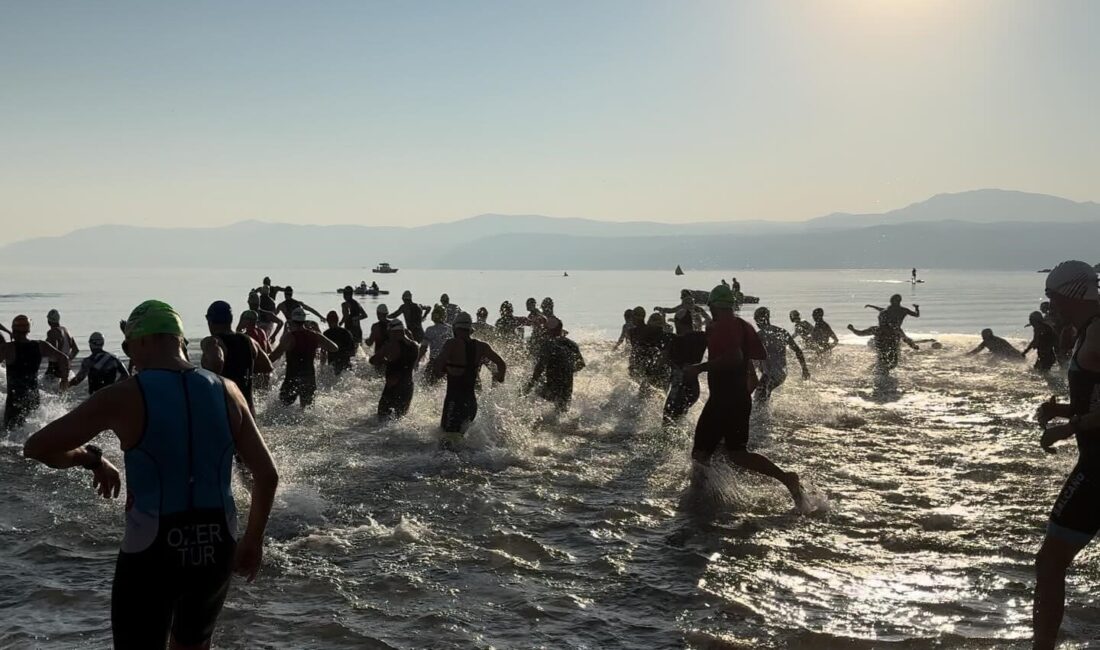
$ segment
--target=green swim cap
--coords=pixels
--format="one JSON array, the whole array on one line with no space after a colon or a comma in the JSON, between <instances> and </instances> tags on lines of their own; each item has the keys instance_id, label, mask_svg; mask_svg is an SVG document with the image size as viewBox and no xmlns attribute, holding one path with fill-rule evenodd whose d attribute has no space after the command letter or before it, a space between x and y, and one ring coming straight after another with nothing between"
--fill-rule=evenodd
<instances>
[{"instance_id":1,"label":"green swim cap","mask_svg":"<svg viewBox=\"0 0 1100 650\"><path fill-rule=\"evenodd\" d=\"M708 305L720 308L735 308L737 304L734 294L730 287L724 284L720 284L712 289L708 298Z\"/></svg>"},{"instance_id":2,"label":"green swim cap","mask_svg":"<svg viewBox=\"0 0 1100 650\"><path fill-rule=\"evenodd\" d=\"M184 336L181 316L167 303L155 300L148 300L137 306L131 313L126 323L125 333L127 340L133 340L157 334L165 334L174 335L182 338Z\"/></svg>"}]
</instances>

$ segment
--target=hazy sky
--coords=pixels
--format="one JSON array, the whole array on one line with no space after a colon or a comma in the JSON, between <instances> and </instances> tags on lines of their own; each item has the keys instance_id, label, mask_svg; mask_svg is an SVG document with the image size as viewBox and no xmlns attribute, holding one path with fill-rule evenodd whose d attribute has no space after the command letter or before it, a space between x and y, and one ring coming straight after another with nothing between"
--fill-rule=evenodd
<instances>
[{"instance_id":1,"label":"hazy sky","mask_svg":"<svg viewBox=\"0 0 1100 650\"><path fill-rule=\"evenodd\" d=\"M0 0L0 242L106 223L217 225L245 219L315 223L420 224L492 212L682 221L742 218L802 219L837 210L874 211L899 207L938 192L993 187L1052 193L1078 200L1097 199L1100 174L1100 2L941 0L760 1L350 2L47 2Z\"/></svg>"}]
</instances>

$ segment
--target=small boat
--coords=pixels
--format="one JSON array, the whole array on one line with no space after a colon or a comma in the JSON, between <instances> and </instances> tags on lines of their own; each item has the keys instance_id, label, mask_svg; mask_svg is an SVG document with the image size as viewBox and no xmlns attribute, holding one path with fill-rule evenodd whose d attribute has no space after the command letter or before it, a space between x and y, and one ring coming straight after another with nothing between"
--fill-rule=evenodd
<instances>
[{"instance_id":1,"label":"small boat","mask_svg":"<svg viewBox=\"0 0 1100 650\"><path fill-rule=\"evenodd\" d=\"M372 273L382 273L386 274L391 273L397 273L399 269L391 267L389 263L383 262L373 269Z\"/></svg>"},{"instance_id":2,"label":"small boat","mask_svg":"<svg viewBox=\"0 0 1100 650\"><path fill-rule=\"evenodd\" d=\"M391 292L387 290L375 289L368 286L361 285L353 288L354 295L359 296L374 296L387 295ZM338 293L343 293L344 288L339 288L335 291Z\"/></svg>"},{"instance_id":3,"label":"small boat","mask_svg":"<svg viewBox=\"0 0 1100 650\"><path fill-rule=\"evenodd\" d=\"M688 290L692 293L693 299L697 305L706 305L709 300L710 291L704 290ZM757 304L760 302L760 298L756 296L745 295L741 294L740 297L739 304Z\"/></svg>"},{"instance_id":4,"label":"small boat","mask_svg":"<svg viewBox=\"0 0 1100 650\"><path fill-rule=\"evenodd\" d=\"M677 266L674 272L676 276L680 276L684 275L684 272L679 264Z\"/></svg>"},{"instance_id":5,"label":"small boat","mask_svg":"<svg viewBox=\"0 0 1100 650\"><path fill-rule=\"evenodd\" d=\"M1036 272L1040 273L1050 273L1051 271L1051 269L1042 269Z\"/></svg>"}]
</instances>

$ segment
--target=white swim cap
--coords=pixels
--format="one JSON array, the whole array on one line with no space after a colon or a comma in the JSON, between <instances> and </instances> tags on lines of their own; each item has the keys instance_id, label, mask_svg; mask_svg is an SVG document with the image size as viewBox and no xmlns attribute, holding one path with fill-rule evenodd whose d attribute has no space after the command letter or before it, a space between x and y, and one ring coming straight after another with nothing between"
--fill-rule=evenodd
<instances>
[{"instance_id":1,"label":"white swim cap","mask_svg":"<svg viewBox=\"0 0 1100 650\"><path fill-rule=\"evenodd\" d=\"M1045 287L1048 294L1057 294L1064 297L1083 300L1100 300L1100 291L1098 291L1098 279L1096 270L1089 264L1082 261L1073 260L1060 263L1048 274Z\"/></svg>"}]
</instances>

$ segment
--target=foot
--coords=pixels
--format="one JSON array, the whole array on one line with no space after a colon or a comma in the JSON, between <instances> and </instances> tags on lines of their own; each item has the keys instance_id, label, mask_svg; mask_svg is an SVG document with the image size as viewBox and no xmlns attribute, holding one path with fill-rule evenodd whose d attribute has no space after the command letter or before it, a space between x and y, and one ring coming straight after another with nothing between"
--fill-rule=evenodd
<instances>
[{"instance_id":1,"label":"foot","mask_svg":"<svg viewBox=\"0 0 1100 650\"><path fill-rule=\"evenodd\" d=\"M801 508L804 501L804 492L798 474L794 472L785 472L783 482L791 494L793 500L796 507Z\"/></svg>"}]
</instances>

